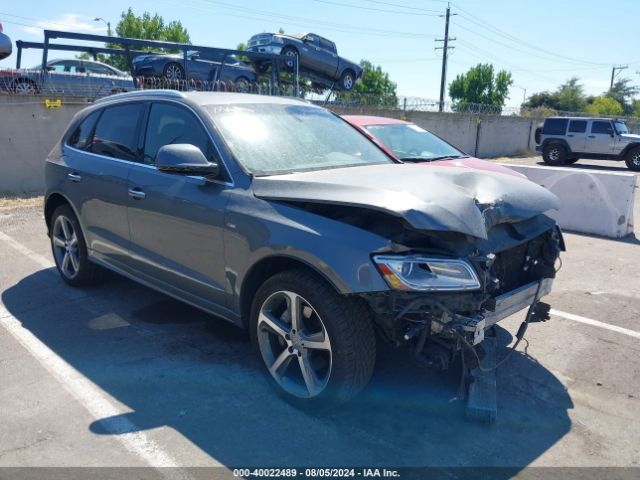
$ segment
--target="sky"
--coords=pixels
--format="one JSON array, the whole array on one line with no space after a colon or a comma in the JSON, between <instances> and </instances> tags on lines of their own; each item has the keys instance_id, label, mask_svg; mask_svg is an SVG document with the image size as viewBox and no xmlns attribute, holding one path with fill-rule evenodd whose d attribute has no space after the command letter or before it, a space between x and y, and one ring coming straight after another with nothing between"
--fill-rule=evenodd
<instances>
[{"instance_id":1,"label":"sky","mask_svg":"<svg viewBox=\"0 0 640 480\"><path fill-rule=\"evenodd\" d=\"M287 33L312 32L334 40L340 55L355 61L367 59L382 67L396 84L398 95L435 99L439 97L442 50L435 50L444 34L446 0L244 0L240 3L229 0L162 0L110 1L31 0L27 2L4 2L0 7L0 21L11 40L43 41L42 28L90 33L106 34L106 24L93 20L101 16L115 27L122 13L131 6L137 15L145 11L161 14L166 21L180 20L189 32L193 44L232 49L255 33L276 31L282 27ZM543 90L552 90L572 76L578 76L587 94L599 95L609 88L612 65L629 65L619 76L630 78L635 85L640 85L640 55L638 30L627 22L640 18L640 0L619 0L614 3L590 0L455 0L451 5L450 37L454 37L447 74L447 83L460 73L479 63L491 63L496 68L511 71L514 81L506 106L518 106L524 97ZM40 64L41 52L28 50L23 53L23 67ZM0 62L0 67L15 68L16 53ZM73 53L54 52L49 58L73 57Z\"/></svg>"}]
</instances>

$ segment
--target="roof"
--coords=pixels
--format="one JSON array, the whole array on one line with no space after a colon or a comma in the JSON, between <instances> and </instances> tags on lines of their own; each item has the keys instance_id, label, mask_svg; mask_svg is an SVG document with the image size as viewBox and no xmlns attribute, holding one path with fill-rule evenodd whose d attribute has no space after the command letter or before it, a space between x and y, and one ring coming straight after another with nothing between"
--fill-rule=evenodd
<instances>
[{"instance_id":1,"label":"roof","mask_svg":"<svg viewBox=\"0 0 640 480\"><path fill-rule=\"evenodd\" d=\"M343 115L342 118L354 125L361 127L373 125L386 125L407 124L411 123L405 121L393 118L375 116L357 115Z\"/></svg>"},{"instance_id":2,"label":"roof","mask_svg":"<svg viewBox=\"0 0 640 480\"><path fill-rule=\"evenodd\" d=\"M273 104L296 105L302 104L310 106L314 106L303 100L289 97L260 95L226 92L182 92L174 90L148 89L150 90L140 90L108 96L97 100L93 103L109 103L116 100L135 99L142 100L151 98L155 99L172 98L172 99L181 98L202 106L209 105L254 104Z\"/></svg>"}]
</instances>

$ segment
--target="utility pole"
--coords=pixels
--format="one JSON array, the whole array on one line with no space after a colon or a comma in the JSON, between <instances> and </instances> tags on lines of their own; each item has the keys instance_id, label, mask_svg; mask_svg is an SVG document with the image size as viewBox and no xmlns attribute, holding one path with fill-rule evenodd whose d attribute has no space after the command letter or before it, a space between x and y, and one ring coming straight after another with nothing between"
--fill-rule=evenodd
<instances>
[{"instance_id":1,"label":"utility pole","mask_svg":"<svg viewBox=\"0 0 640 480\"><path fill-rule=\"evenodd\" d=\"M620 65L616 66L614 65L612 69L611 80L610 86L610 90L613 88L614 80L616 76L617 76L616 71L620 71L628 68L628 65Z\"/></svg>"},{"instance_id":2,"label":"utility pole","mask_svg":"<svg viewBox=\"0 0 640 480\"><path fill-rule=\"evenodd\" d=\"M436 47L436 50L442 49L443 53L441 77L440 95L439 104L439 112L444 111L444 101L446 81L447 60L448 54L448 50L456 47L449 47L449 41L457 40L454 38L449 38L449 23L451 14L450 11L450 4L448 3L446 11L445 34L443 39L436 39L436 42L444 42L442 47Z\"/></svg>"}]
</instances>

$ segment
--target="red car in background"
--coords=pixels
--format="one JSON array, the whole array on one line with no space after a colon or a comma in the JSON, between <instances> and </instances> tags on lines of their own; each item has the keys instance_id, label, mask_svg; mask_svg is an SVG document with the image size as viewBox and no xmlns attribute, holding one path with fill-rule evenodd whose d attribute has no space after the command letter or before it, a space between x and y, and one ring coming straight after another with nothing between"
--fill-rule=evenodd
<instances>
[{"instance_id":1,"label":"red car in background","mask_svg":"<svg viewBox=\"0 0 640 480\"><path fill-rule=\"evenodd\" d=\"M469 156L451 145L436 135L410 122L391 118L372 116L346 115L341 117L359 130L391 156L402 162L420 163L425 162L439 165L488 171L522 177L523 175L508 168Z\"/></svg>"}]
</instances>

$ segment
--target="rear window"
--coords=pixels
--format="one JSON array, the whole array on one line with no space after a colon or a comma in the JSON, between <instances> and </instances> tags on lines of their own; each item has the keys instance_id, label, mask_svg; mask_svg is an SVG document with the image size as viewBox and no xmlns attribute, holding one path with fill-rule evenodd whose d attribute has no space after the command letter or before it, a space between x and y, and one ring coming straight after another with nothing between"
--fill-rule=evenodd
<instances>
[{"instance_id":1,"label":"rear window","mask_svg":"<svg viewBox=\"0 0 640 480\"><path fill-rule=\"evenodd\" d=\"M587 121L579 120L575 120L570 122L569 127L569 132L572 133L586 133Z\"/></svg>"},{"instance_id":2,"label":"rear window","mask_svg":"<svg viewBox=\"0 0 640 480\"><path fill-rule=\"evenodd\" d=\"M143 104L128 104L106 108L100 118L96 127L91 150L94 153L125 160L133 161L137 160L138 129L139 119L143 108Z\"/></svg>"},{"instance_id":3,"label":"rear window","mask_svg":"<svg viewBox=\"0 0 640 480\"><path fill-rule=\"evenodd\" d=\"M568 119L547 119L544 124L542 133L548 135L564 135L567 129Z\"/></svg>"},{"instance_id":4,"label":"rear window","mask_svg":"<svg viewBox=\"0 0 640 480\"><path fill-rule=\"evenodd\" d=\"M92 113L84 119L69 138L67 142L68 145L81 150L88 150L91 146L93 130L100 113L99 111Z\"/></svg>"}]
</instances>

